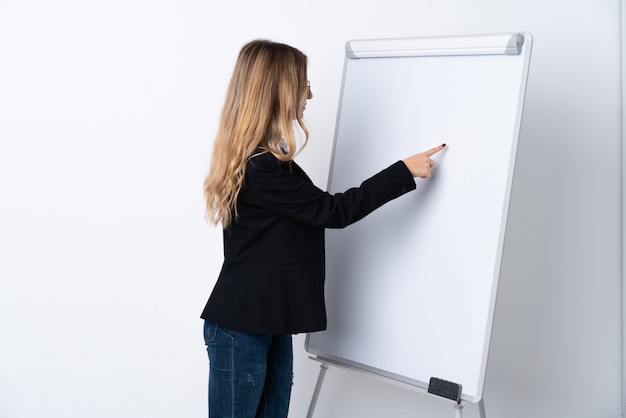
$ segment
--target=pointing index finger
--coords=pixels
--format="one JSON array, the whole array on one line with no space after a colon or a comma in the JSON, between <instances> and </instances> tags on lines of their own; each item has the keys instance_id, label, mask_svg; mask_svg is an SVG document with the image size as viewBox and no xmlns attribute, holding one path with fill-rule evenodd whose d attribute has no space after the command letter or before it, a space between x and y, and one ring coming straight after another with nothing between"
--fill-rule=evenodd
<instances>
[{"instance_id":1,"label":"pointing index finger","mask_svg":"<svg viewBox=\"0 0 626 418\"><path fill-rule=\"evenodd\" d=\"M429 157L439 152L445 148L446 146L446 144L445 143L424 152L426 153L423 153L428 157Z\"/></svg>"}]
</instances>

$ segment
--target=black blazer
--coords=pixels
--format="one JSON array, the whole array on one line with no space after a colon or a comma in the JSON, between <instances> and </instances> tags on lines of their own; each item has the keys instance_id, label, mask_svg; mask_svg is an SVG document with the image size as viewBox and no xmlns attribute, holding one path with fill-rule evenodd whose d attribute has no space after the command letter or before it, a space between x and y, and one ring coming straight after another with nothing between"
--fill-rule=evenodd
<instances>
[{"instance_id":1,"label":"black blazer","mask_svg":"<svg viewBox=\"0 0 626 418\"><path fill-rule=\"evenodd\" d=\"M317 188L301 168L294 162L282 162L269 152L253 157L247 164L245 178L237 203L239 219L223 230L224 250L224 262L217 282L201 316L203 319L231 328L254 333L282 334L318 331L326 328L326 317L324 297L325 257L324 229L345 227L361 219L387 202L415 189L415 181L405 164L399 161L362 183L360 187L332 195Z\"/></svg>"}]
</instances>

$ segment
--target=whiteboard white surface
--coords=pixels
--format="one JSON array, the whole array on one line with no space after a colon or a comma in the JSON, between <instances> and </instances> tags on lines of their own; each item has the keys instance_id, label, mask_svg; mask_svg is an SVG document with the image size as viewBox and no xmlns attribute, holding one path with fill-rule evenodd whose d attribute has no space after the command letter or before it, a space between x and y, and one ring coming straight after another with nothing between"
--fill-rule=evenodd
<instances>
[{"instance_id":1,"label":"whiteboard white surface","mask_svg":"<svg viewBox=\"0 0 626 418\"><path fill-rule=\"evenodd\" d=\"M327 230L327 261L326 297L328 316L328 330L307 335L306 349L312 354L426 389L432 376L462 384L464 400L478 402L482 396L513 171L532 41L527 32L519 54L464 54L456 49L453 55L421 56L395 56L388 54L383 58L349 58L353 53L348 43L329 185L330 193L344 191L398 160L442 143L449 146L433 158L438 162L429 180L416 179L417 190L386 205L363 220L343 230ZM398 40L387 40L388 48L393 50ZM476 39L483 43L488 35Z\"/></svg>"}]
</instances>

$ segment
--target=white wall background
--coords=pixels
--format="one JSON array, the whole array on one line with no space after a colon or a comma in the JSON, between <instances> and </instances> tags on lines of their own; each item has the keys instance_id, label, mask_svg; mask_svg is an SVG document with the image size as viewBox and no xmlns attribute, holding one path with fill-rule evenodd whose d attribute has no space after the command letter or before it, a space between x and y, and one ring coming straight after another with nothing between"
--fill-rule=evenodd
<instances>
[{"instance_id":1,"label":"white wall background","mask_svg":"<svg viewBox=\"0 0 626 418\"><path fill-rule=\"evenodd\" d=\"M0 4L0 418L205 417L207 362L198 318L221 264L221 232L203 223L201 186L224 93L239 47L250 39L261 37L290 43L310 55L309 76L315 96L305 111L312 130L311 143L299 160L318 185L326 185L346 39L524 31L533 33L534 44L491 352L484 393L488 417L526 417L611 418L621 416L621 211L620 2L616 0L488 0L286 1L112 0L105 2L70 0L3 0ZM356 374L332 368L327 375L316 410L317 417L449 417L454 412L446 402ZM304 335L295 337L295 380L290 417L304 417L320 367L303 350ZM478 417L476 405L466 406L465 417Z\"/></svg>"}]
</instances>

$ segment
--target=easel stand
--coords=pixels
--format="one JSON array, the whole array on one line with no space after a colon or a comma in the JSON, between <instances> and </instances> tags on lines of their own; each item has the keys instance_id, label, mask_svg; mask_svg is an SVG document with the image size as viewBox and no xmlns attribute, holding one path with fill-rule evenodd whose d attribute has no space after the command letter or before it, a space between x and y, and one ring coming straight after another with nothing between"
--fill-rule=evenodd
<instances>
[{"instance_id":1,"label":"easel stand","mask_svg":"<svg viewBox=\"0 0 626 418\"><path fill-rule=\"evenodd\" d=\"M311 359L320 362L320 370L316 384L309 407L306 418L313 418L314 411L326 373L331 364L337 367L366 374L378 379L400 386L408 388L412 390L422 391L422 389L416 387L408 384L358 369L350 367L344 364L335 363L330 360L317 357L308 357ZM439 384L443 384L444 386L434 386L431 378L431 384L427 393L451 400L447 393L445 393L445 389L450 389L454 387L444 385L448 382L437 379ZM460 399L460 385L459 390L453 405L455 418L463 418L463 409L465 405L464 401ZM478 402L479 414L481 418L486 418L484 403L483 398ZM443 392L437 389L443 387ZM430 389L434 387L434 391Z\"/></svg>"},{"instance_id":2,"label":"easel stand","mask_svg":"<svg viewBox=\"0 0 626 418\"><path fill-rule=\"evenodd\" d=\"M329 367L325 362L321 362L320 366L320 370L312 398L309 407L307 414L307 418L312 418L313 416L314 409L316 405L324 378L327 371Z\"/></svg>"},{"instance_id":3,"label":"easel stand","mask_svg":"<svg viewBox=\"0 0 626 418\"><path fill-rule=\"evenodd\" d=\"M455 413L455 418L462 418L462 410L464 406L464 402L462 401L457 403L453 406Z\"/></svg>"}]
</instances>

